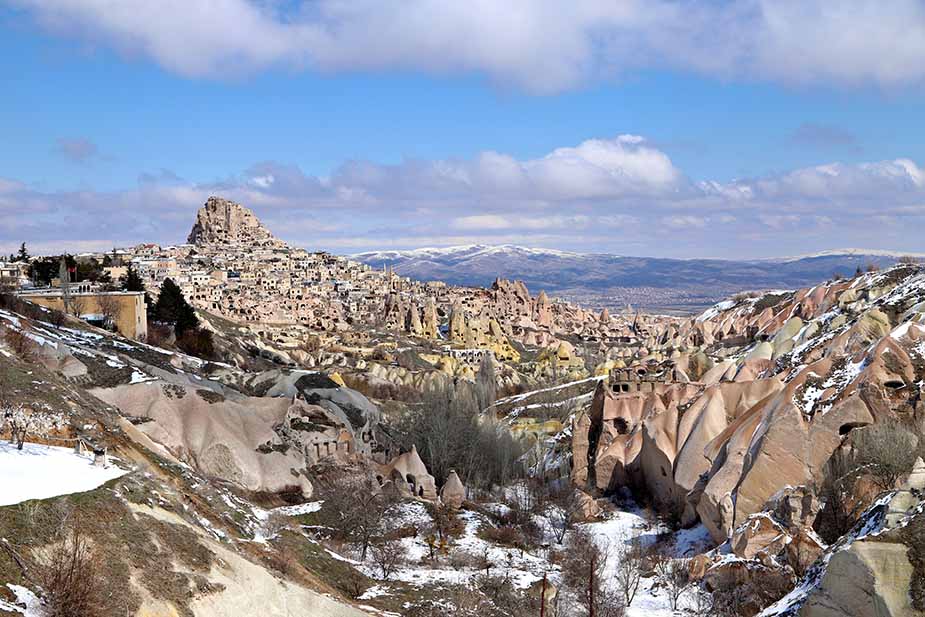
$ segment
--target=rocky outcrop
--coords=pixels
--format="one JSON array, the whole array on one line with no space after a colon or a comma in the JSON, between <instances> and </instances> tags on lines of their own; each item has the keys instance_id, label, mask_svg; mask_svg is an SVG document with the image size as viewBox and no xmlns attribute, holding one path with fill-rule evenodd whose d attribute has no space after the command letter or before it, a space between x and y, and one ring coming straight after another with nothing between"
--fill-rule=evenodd
<instances>
[{"instance_id":1,"label":"rocky outcrop","mask_svg":"<svg viewBox=\"0 0 925 617\"><path fill-rule=\"evenodd\" d=\"M914 595L922 600L921 561L924 552L921 544L925 534L925 501L917 490L907 486L880 499L864 513L853 531L827 550L793 592L761 613L761 617L908 617L919 614L924 606L915 606ZM913 557L920 563L913 564Z\"/></svg>"},{"instance_id":2,"label":"rocky outcrop","mask_svg":"<svg viewBox=\"0 0 925 617\"><path fill-rule=\"evenodd\" d=\"M195 223L188 237L188 243L197 245L220 244L229 244L263 246L278 246L282 245L260 221L252 211L237 203L223 198L212 196L198 212Z\"/></svg>"},{"instance_id":3,"label":"rocky outcrop","mask_svg":"<svg viewBox=\"0 0 925 617\"><path fill-rule=\"evenodd\" d=\"M451 470L447 477L447 479L440 491L440 499L443 504L449 507L456 509L461 507L466 497L466 489L455 470Z\"/></svg>"},{"instance_id":4,"label":"rocky outcrop","mask_svg":"<svg viewBox=\"0 0 925 617\"><path fill-rule=\"evenodd\" d=\"M380 467L378 478L384 487L389 482L400 494L415 497L429 501L436 501L438 497L435 479L428 471L420 457L414 445L410 450L399 455L387 464Z\"/></svg>"},{"instance_id":5,"label":"rocky outcrop","mask_svg":"<svg viewBox=\"0 0 925 617\"><path fill-rule=\"evenodd\" d=\"M138 432L163 447L175 458L189 464L208 476L234 483L248 490L272 492L299 489L308 497L313 489L305 472L313 464L326 458L344 461L361 456L370 457L379 415L378 409L357 392L340 386L318 373L273 371L253 377L248 387L260 389L262 396L248 396L217 383L164 373L164 380L92 390L93 395L117 408L133 422Z\"/></svg>"},{"instance_id":6,"label":"rocky outcrop","mask_svg":"<svg viewBox=\"0 0 925 617\"><path fill-rule=\"evenodd\" d=\"M907 555L908 549L904 544L858 541L846 550L836 553L832 558L820 585L798 613L802 617L891 617L910 616L914 614L908 591L911 586L913 569Z\"/></svg>"}]
</instances>

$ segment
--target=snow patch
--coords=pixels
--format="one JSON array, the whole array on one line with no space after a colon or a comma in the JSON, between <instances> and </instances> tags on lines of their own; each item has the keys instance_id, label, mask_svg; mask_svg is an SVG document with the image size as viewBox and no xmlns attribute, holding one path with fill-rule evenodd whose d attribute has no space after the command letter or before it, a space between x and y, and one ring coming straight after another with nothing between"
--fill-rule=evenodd
<instances>
[{"instance_id":1,"label":"snow patch","mask_svg":"<svg viewBox=\"0 0 925 617\"><path fill-rule=\"evenodd\" d=\"M21 451L9 442L0 440L0 478L4 479L0 487L0 506L11 505L34 499L46 499L61 495L90 491L113 479L123 476L128 472L114 465L99 467L93 465L92 459L75 453L72 449L27 443Z\"/></svg>"},{"instance_id":2,"label":"snow patch","mask_svg":"<svg viewBox=\"0 0 925 617\"><path fill-rule=\"evenodd\" d=\"M12 584L7 584L7 587L11 590L15 597L15 601L11 603L0 599L0 610L8 612L18 613L27 617L41 617L44 613L41 607L41 602L34 592L24 587Z\"/></svg>"}]
</instances>

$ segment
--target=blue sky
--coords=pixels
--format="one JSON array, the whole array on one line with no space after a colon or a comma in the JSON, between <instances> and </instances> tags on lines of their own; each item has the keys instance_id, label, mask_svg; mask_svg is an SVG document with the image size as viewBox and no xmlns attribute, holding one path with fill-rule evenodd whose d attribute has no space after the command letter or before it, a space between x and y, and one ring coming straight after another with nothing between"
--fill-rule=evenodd
<instances>
[{"instance_id":1,"label":"blue sky","mask_svg":"<svg viewBox=\"0 0 925 617\"><path fill-rule=\"evenodd\" d=\"M446 3L413 0L398 18L363 0L346 8L332 0L307 5L269 0L165 1L149 16L146 2L124 12L101 0L13 0L0 4L0 210L32 214L0 225L0 251L29 240L40 250L105 248L115 243L182 241L204 196L223 193L251 207L282 237L300 245L339 252L483 242L648 255L745 257L795 254L846 246L904 250L925 249L916 227L925 221L925 88L925 9L920 2L899 1L887 8L859 0L834 11L823 2L758 2L704 3L697 11L668 0L646 4L601 2L547 3L512 0L510 12L483 1L471 4L478 16L461 16Z\"/></svg>"}]
</instances>

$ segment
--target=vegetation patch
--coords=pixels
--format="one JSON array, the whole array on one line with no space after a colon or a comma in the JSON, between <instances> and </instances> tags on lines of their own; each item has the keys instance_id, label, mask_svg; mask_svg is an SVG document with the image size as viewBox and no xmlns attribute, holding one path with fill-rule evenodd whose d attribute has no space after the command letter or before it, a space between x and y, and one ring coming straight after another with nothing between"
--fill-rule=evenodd
<instances>
[{"instance_id":1,"label":"vegetation patch","mask_svg":"<svg viewBox=\"0 0 925 617\"><path fill-rule=\"evenodd\" d=\"M200 389L196 391L199 397L211 404L221 403L225 401L225 397L221 394L207 389Z\"/></svg>"}]
</instances>

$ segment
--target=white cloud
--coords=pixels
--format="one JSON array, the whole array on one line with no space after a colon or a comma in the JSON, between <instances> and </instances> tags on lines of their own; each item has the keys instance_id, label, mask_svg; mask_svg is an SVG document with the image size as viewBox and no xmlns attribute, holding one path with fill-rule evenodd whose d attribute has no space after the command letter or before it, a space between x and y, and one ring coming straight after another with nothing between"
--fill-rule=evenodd
<instances>
[{"instance_id":1,"label":"white cloud","mask_svg":"<svg viewBox=\"0 0 925 617\"><path fill-rule=\"evenodd\" d=\"M251 179L251 182L258 187L264 189L268 188L274 183L275 179L272 174L266 174L268 175L256 176Z\"/></svg>"},{"instance_id":2,"label":"white cloud","mask_svg":"<svg viewBox=\"0 0 925 617\"><path fill-rule=\"evenodd\" d=\"M768 79L786 83L873 84L888 86L922 83L925 72L925 6L918 0L741 0L695 3L672 0L524 0L449 2L442 0L320 0L280 3L261 0L11 0L30 11L41 24L54 31L109 44L128 53L148 56L169 70L188 76L220 76L281 66L324 71L413 70L436 74L480 72L499 84L544 93L560 91L641 68L653 67L691 71L723 78Z\"/></svg>"},{"instance_id":3,"label":"white cloud","mask_svg":"<svg viewBox=\"0 0 925 617\"><path fill-rule=\"evenodd\" d=\"M681 230L691 228L704 228L709 220L704 217L685 215L673 215L671 216L663 217L660 222L669 228Z\"/></svg>"},{"instance_id":4,"label":"white cloud","mask_svg":"<svg viewBox=\"0 0 925 617\"><path fill-rule=\"evenodd\" d=\"M491 230L508 229L514 226L513 221L504 216L494 215L472 215L474 216L459 217L452 220L451 225L454 229L462 230Z\"/></svg>"},{"instance_id":5,"label":"white cloud","mask_svg":"<svg viewBox=\"0 0 925 617\"><path fill-rule=\"evenodd\" d=\"M665 154L642 138L621 136L562 147L536 159L520 160L505 153L485 152L468 159L407 161L393 166L351 160L324 177L309 176L294 166L265 161L219 182L193 183L167 172L143 176L137 187L115 192L80 191L44 192L12 179L0 179L0 254L14 250L23 241L42 246L105 248L144 241L177 242L185 240L196 210L210 194L224 195L253 208L282 238L309 248L345 249L506 242L588 251L687 256L727 254L739 256L797 254L846 245L868 245L872 232L896 250L914 250L921 242L919 231L925 224L925 168L908 159L851 164L833 163L732 182L690 181Z\"/></svg>"}]
</instances>

